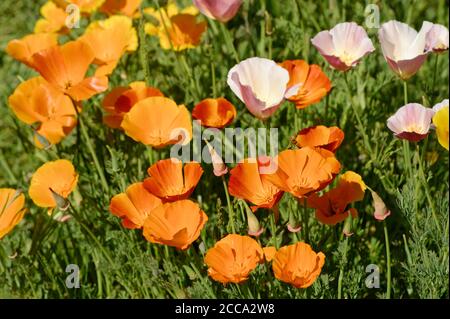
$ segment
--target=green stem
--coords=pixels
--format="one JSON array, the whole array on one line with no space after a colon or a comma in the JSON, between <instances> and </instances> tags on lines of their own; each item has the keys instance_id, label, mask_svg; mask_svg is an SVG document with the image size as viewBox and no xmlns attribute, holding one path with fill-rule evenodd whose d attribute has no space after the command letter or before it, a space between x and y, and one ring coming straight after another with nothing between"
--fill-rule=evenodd
<instances>
[{"instance_id":1,"label":"green stem","mask_svg":"<svg viewBox=\"0 0 450 319\"><path fill-rule=\"evenodd\" d=\"M276 248L277 250L279 249L278 242L276 236L276 231L275 218L275 214L273 213L269 215L270 221L270 225L272 236L271 240L273 244Z\"/></svg>"},{"instance_id":2,"label":"green stem","mask_svg":"<svg viewBox=\"0 0 450 319\"><path fill-rule=\"evenodd\" d=\"M344 274L344 265L346 261L347 250L348 246L348 238L346 235L344 245L344 253L343 257L344 261L341 263L338 281L338 299L342 299L342 285Z\"/></svg>"},{"instance_id":3,"label":"green stem","mask_svg":"<svg viewBox=\"0 0 450 319\"><path fill-rule=\"evenodd\" d=\"M216 79L215 71L215 67L214 63L211 63L211 69L212 85L212 93L214 98L218 97L217 96Z\"/></svg>"},{"instance_id":4,"label":"green stem","mask_svg":"<svg viewBox=\"0 0 450 319\"><path fill-rule=\"evenodd\" d=\"M410 154L409 143L408 141L404 139L403 142L404 163L404 164L407 170L408 176L410 179L413 176L412 171L411 158ZM408 104L408 93L407 82L403 80L404 98L404 105Z\"/></svg>"},{"instance_id":5,"label":"green stem","mask_svg":"<svg viewBox=\"0 0 450 319\"><path fill-rule=\"evenodd\" d=\"M147 60L148 55L148 51L145 39L144 16L144 15L141 8L140 12L140 16L138 29L139 43L139 58L141 66L144 72L144 75L145 81L147 85L151 85L150 80L150 73L149 64Z\"/></svg>"},{"instance_id":6,"label":"green stem","mask_svg":"<svg viewBox=\"0 0 450 319\"><path fill-rule=\"evenodd\" d=\"M417 147L417 155L419 163L419 172L422 183L425 191L426 197L432 212L432 215L438 231L441 232L441 228L439 223L434 205L431 195L429 187L425 174L420 156L420 154L418 146Z\"/></svg>"},{"instance_id":7,"label":"green stem","mask_svg":"<svg viewBox=\"0 0 450 319\"><path fill-rule=\"evenodd\" d=\"M231 225L232 233L236 233L235 228L234 211L232 207L229 195L228 190L227 184L224 176L222 176L222 180L225 193L226 197L228 210L229 214L229 222Z\"/></svg>"},{"instance_id":8,"label":"green stem","mask_svg":"<svg viewBox=\"0 0 450 319\"><path fill-rule=\"evenodd\" d=\"M154 163L153 154L153 148L150 146L149 148L148 146L146 151L149 163L149 165L152 165Z\"/></svg>"},{"instance_id":9,"label":"green stem","mask_svg":"<svg viewBox=\"0 0 450 319\"><path fill-rule=\"evenodd\" d=\"M13 184L17 184L17 180L15 176L10 168L8 163L5 158L3 154L4 153L0 151L0 164L3 169L6 173Z\"/></svg>"},{"instance_id":10,"label":"green stem","mask_svg":"<svg viewBox=\"0 0 450 319\"><path fill-rule=\"evenodd\" d=\"M434 100L434 95L436 91L437 91L435 87L436 83L437 72L438 64L439 54L435 54L434 72L432 84L432 97Z\"/></svg>"},{"instance_id":11,"label":"green stem","mask_svg":"<svg viewBox=\"0 0 450 319\"><path fill-rule=\"evenodd\" d=\"M304 234L305 242L309 242L309 235L308 222L309 220L307 210L307 206L306 197L303 201L302 206L303 215L302 217L304 229Z\"/></svg>"},{"instance_id":12,"label":"green stem","mask_svg":"<svg viewBox=\"0 0 450 319\"><path fill-rule=\"evenodd\" d=\"M95 166L101 181L102 186L106 194L108 194L109 190L108 184L105 177L103 170L101 167L91 140L89 136L88 132L80 116L78 119L79 123L79 126L81 130L81 134L82 134L86 142L87 147L92 157Z\"/></svg>"},{"instance_id":13,"label":"green stem","mask_svg":"<svg viewBox=\"0 0 450 319\"><path fill-rule=\"evenodd\" d=\"M386 253L387 265L387 283L386 298L389 299L391 298L391 263L390 250L390 246L388 232L386 224L386 221L384 221L383 224L385 240Z\"/></svg>"},{"instance_id":14,"label":"green stem","mask_svg":"<svg viewBox=\"0 0 450 319\"><path fill-rule=\"evenodd\" d=\"M223 23L219 23L221 32L223 37L224 37L225 43L228 49L229 53L231 53L233 56L237 64L238 63L240 62L239 56L235 47L229 31Z\"/></svg>"},{"instance_id":15,"label":"green stem","mask_svg":"<svg viewBox=\"0 0 450 319\"><path fill-rule=\"evenodd\" d=\"M201 94L200 89L193 73L186 60L185 54L177 54L178 59L176 60L180 61L181 64L185 70L185 71L188 76L188 82L193 81L193 86L195 90L191 90L196 93L195 94L194 98L198 101L200 98Z\"/></svg>"},{"instance_id":16,"label":"green stem","mask_svg":"<svg viewBox=\"0 0 450 319\"><path fill-rule=\"evenodd\" d=\"M367 152L371 157L373 154L372 149L367 135L359 113L358 106L357 106L352 103L351 102L352 109L357 121L357 128L360 134L362 135L364 143ZM352 101L353 100L353 96L348 80L347 72L345 72L344 75L345 82L350 101Z\"/></svg>"}]
</instances>

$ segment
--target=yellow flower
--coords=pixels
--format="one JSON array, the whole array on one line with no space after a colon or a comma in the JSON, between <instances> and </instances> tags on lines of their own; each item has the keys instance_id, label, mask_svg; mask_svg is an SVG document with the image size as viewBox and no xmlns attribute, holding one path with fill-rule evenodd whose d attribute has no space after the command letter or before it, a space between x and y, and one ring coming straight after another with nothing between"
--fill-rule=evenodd
<instances>
[{"instance_id":1,"label":"yellow flower","mask_svg":"<svg viewBox=\"0 0 450 319\"><path fill-rule=\"evenodd\" d=\"M87 28L85 33L81 38L81 40L90 45L95 53L95 63L99 65L99 67L96 72L96 75L108 75L112 73L121 58L125 52L136 51L138 44L137 32L132 25L132 19L126 16L121 16L117 15L104 20L92 22Z\"/></svg>"},{"instance_id":2,"label":"yellow flower","mask_svg":"<svg viewBox=\"0 0 450 319\"><path fill-rule=\"evenodd\" d=\"M25 196L18 190L7 188L0 188L0 239L10 232L22 219L26 211L24 207L25 201Z\"/></svg>"},{"instance_id":3,"label":"yellow flower","mask_svg":"<svg viewBox=\"0 0 450 319\"><path fill-rule=\"evenodd\" d=\"M105 0L51 0L60 7L64 9L66 9L67 6L72 4L78 6L80 10L80 12L85 13L91 13L95 11L102 5Z\"/></svg>"},{"instance_id":4,"label":"yellow flower","mask_svg":"<svg viewBox=\"0 0 450 319\"><path fill-rule=\"evenodd\" d=\"M68 29L66 26L66 21L68 14L65 10L59 7L52 1L49 1L41 7L40 12L43 18L41 18L35 23L34 33L67 33Z\"/></svg>"},{"instance_id":5,"label":"yellow flower","mask_svg":"<svg viewBox=\"0 0 450 319\"><path fill-rule=\"evenodd\" d=\"M114 29L120 27L122 33L127 35L128 41L126 48L127 51L135 51L138 46L138 38L136 30L132 25L132 20L128 17L120 15L116 15L104 20L96 21L90 24L86 29L85 34L97 30L105 30ZM112 38L111 41L115 41Z\"/></svg>"},{"instance_id":6,"label":"yellow flower","mask_svg":"<svg viewBox=\"0 0 450 319\"><path fill-rule=\"evenodd\" d=\"M436 131L439 143L446 149L449 150L449 106L447 105L442 108L436 112L432 119L433 123L436 127Z\"/></svg>"},{"instance_id":7,"label":"yellow flower","mask_svg":"<svg viewBox=\"0 0 450 319\"><path fill-rule=\"evenodd\" d=\"M168 5L164 8L157 10L150 8L145 9L143 13L150 15L156 20L156 24L150 23L146 23L145 28L146 33L154 36L158 36L160 40L160 44L163 49L172 49L176 51L180 51L198 46L202 35L206 30L206 22L197 22L196 17L199 12L194 6L190 6L181 10L176 5L174 1L169 1Z\"/></svg>"}]
</instances>

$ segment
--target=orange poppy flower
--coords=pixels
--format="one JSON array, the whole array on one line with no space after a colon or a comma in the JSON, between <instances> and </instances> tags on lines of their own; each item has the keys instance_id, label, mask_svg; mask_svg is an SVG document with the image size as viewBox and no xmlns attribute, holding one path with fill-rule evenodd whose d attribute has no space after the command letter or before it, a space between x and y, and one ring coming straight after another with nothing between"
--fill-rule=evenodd
<instances>
[{"instance_id":1,"label":"orange poppy flower","mask_svg":"<svg viewBox=\"0 0 450 319\"><path fill-rule=\"evenodd\" d=\"M100 11L105 13L109 15L121 14L130 17L134 17L136 14L139 7L143 0L106 0L100 8Z\"/></svg>"},{"instance_id":2,"label":"orange poppy flower","mask_svg":"<svg viewBox=\"0 0 450 319\"><path fill-rule=\"evenodd\" d=\"M302 198L306 197L312 193L324 188L333 180L335 175L340 171L340 164L335 157L333 153L322 149L313 149L309 147L305 147L297 150L286 150L281 152L278 156L276 160L278 167L277 171L273 174L267 175L267 179L283 191L288 192L298 198Z\"/></svg>"},{"instance_id":3,"label":"orange poppy flower","mask_svg":"<svg viewBox=\"0 0 450 319\"><path fill-rule=\"evenodd\" d=\"M120 127L125 131L125 133L136 141L157 148L161 148L165 146L180 143L186 145L192 138L192 124L189 112L184 105L178 105L172 100L165 97L149 97L136 103L128 113L126 113Z\"/></svg>"},{"instance_id":4,"label":"orange poppy flower","mask_svg":"<svg viewBox=\"0 0 450 319\"><path fill-rule=\"evenodd\" d=\"M6 52L15 59L31 67L33 66L33 62L32 57L35 53L58 45L57 34L49 33L37 33L28 35L20 39L11 40L8 44L6 48Z\"/></svg>"},{"instance_id":5,"label":"orange poppy flower","mask_svg":"<svg viewBox=\"0 0 450 319\"><path fill-rule=\"evenodd\" d=\"M307 201L309 207L316 209L316 218L321 222L328 225L335 225L338 223L342 222L351 214L353 218L357 218L357 210L353 208L347 210L347 206L351 203L362 200L363 199L366 188L361 176L351 171L348 171L340 176L338 186L335 188L327 192L321 196L314 194L309 197Z\"/></svg>"},{"instance_id":6,"label":"orange poppy flower","mask_svg":"<svg viewBox=\"0 0 450 319\"><path fill-rule=\"evenodd\" d=\"M288 87L291 87L295 85L299 85L299 88L296 94L288 98L288 100L293 101L298 109L303 109L310 105L318 102L325 96L326 96L331 89L331 82L318 65L309 65L305 60L287 60L280 64L284 68L289 72L290 78L288 83Z\"/></svg>"},{"instance_id":7,"label":"orange poppy flower","mask_svg":"<svg viewBox=\"0 0 450 319\"><path fill-rule=\"evenodd\" d=\"M79 8L80 12L89 14L95 11L102 5L105 0L51 0L54 2L60 7L64 9L66 9L67 6L71 4L75 5Z\"/></svg>"},{"instance_id":8,"label":"orange poppy flower","mask_svg":"<svg viewBox=\"0 0 450 319\"><path fill-rule=\"evenodd\" d=\"M147 171L150 177L146 178L144 182L144 187L154 195L160 198L165 202L185 199L189 197L197 185L203 173L203 170L199 163L193 162L185 164L183 169L183 164L179 159L173 158L161 160L149 167Z\"/></svg>"},{"instance_id":9,"label":"orange poppy flower","mask_svg":"<svg viewBox=\"0 0 450 319\"><path fill-rule=\"evenodd\" d=\"M96 76L108 75L112 73L125 52L131 52L136 50L138 45L137 32L133 27L131 18L124 16L113 16L108 19L91 23L87 28L85 33L80 39L91 46L95 54L95 58L94 63L99 65L96 71Z\"/></svg>"},{"instance_id":10,"label":"orange poppy flower","mask_svg":"<svg viewBox=\"0 0 450 319\"><path fill-rule=\"evenodd\" d=\"M48 1L41 7L40 12L43 18L40 18L36 23L34 29L34 33L59 33L63 34L68 33L69 30L66 26L66 21L69 15L65 10L57 6L53 1Z\"/></svg>"},{"instance_id":11,"label":"orange poppy flower","mask_svg":"<svg viewBox=\"0 0 450 319\"><path fill-rule=\"evenodd\" d=\"M25 196L19 191L13 189L5 188L0 188L0 240L13 229L22 219L26 211L24 207L25 200Z\"/></svg>"},{"instance_id":12,"label":"orange poppy flower","mask_svg":"<svg viewBox=\"0 0 450 319\"><path fill-rule=\"evenodd\" d=\"M141 81L131 83L128 87L119 87L115 88L108 94L105 97L102 104L104 109L107 113L103 118L105 124L112 128L120 128L124 115L129 112L132 107L138 102L148 97L159 96L164 97L163 93L157 89L152 87L147 87L146 83Z\"/></svg>"},{"instance_id":13,"label":"orange poppy flower","mask_svg":"<svg viewBox=\"0 0 450 319\"><path fill-rule=\"evenodd\" d=\"M36 145L40 148L47 147L46 143L56 144L69 134L76 124L76 111L70 98L66 96L52 86L41 77L35 77L20 84L9 98L9 103L11 108L17 117L26 124L33 125L36 133L35 138Z\"/></svg>"},{"instance_id":14,"label":"orange poppy flower","mask_svg":"<svg viewBox=\"0 0 450 319\"><path fill-rule=\"evenodd\" d=\"M264 256L266 261L269 262L273 260L277 252L276 247L272 246L268 246L263 248Z\"/></svg>"},{"instance_id":15,"label":"orange poppy flower","mask_svg":"<svg viewBox=\"0 0 450 319\"><path fill-rule=\"evenodd\" d=\"M51 161L44 164L36 170L31 179L29 190L29 196L37 206L49 208L48 209L49 216L55 207L63 208L67 208L68 203L65 202L67 198L77 185L78 176L71 162L67 160L59 159L61 160Z\"/></svg>"},{"instance_id":16,"label":"orange poppy flower","mask_svg":"<svg viewBox=\"0 0 450 319\"><path fill-rule=\"evenodd\" d=\"M201 121L201 125L207 127L218 128L222 128L229 125L235 118L237 114L235 107L229 101L224 98L217 98L215 99L209 98L203 100L195 106L192 112L192 117L196 119Z\"/></svg>"},{"instance_id":17,"label":"orange poppy flower","mask_svg":"<svg viewBox=\"0 0 450 319\"><path fill-rule=\"evenodd\" d=\"M134 183L127 188L126 192L116 195L111 199L110 206L110 210L112 214L121 218L122 218L122 223L125 228L132 229L141 229L145 220L149 215L152 210L162 204L161 200L145 189L142 182L139 183Z\"/></svg>"},{"instance_id":18,"label":"orange poppy flower","mask_svg":"<svg viewBox=\"0 0 450 319\"><path fill-rule=\"evenodd\" d=\"M231 283L241 283L248 280L249 275L256 267L256 266L264 261L264 255L263 250L260 246L257 241L247 236L243 236L235 234L229 234L215 244L213 248L209 249L206 254L204 260L208 267L208 275L214 280L224 284Z\"/></svg>"},{"instance_id":19,"label":"orange poppy flower","mask_svg":"<svg viewBox=\"0 0 450 319\"><path fill-rule=\"evenodd\" d=\"M149 23L145 25L145 31L150 35L158 36L160 40L160 46L166 50L171 49L175 51L181 51L187 49L194 48L200 44L201 37L207 28L207 23L203 21L198 23L197 20L196 15L185 13L181 13L163 19L157 27Z\"/></svg>"},{"instance_id":20,"label":"orange poppy flower","mask_svg":"<svg viewBox=\"0 0 450 319\"><path fill-rule=\"evenodd\" d=\"M276 254L273 261L272 266L275 277L279 280L290 284L297 288L306 288L312 285L320 274L325 261L325 255L321 252L317 253L313 251L309 244L301 242L296 243L296 244L285 246L279 249Z\"/></svg>"},{"instance_id":21,"label":"orange poppy flower","mask_svg":"<svg viewBox=\"0 0 450 319\"><path fill-rule=\"evenodd\" d=\"M270 182L268 178L269 174L260 174L260 167L266 162L265 158L259 156L258 160L252 158L246 159L237 164L230 172L230 178L228 186L229 193L233 196L249 201L255 205L251 207L254 212L259 208L268 208L270 209L277 205L283 195L283 191Z\"/></svg>"},{"instance_id":22,"label":"orange poppy flower","mask_svg":"<svg viewBox=\"0 0 450 319\"><path fill-rule=\"evenodd\" d=\"M90 65L94 60L95 54L92 48L87 44L81 41L72 41L61 46L57 46L38 52L33 55L33 66L49 83L53 85L76 101L84 100L88 99L94 95L102 92L106 90L108 86L108 78L105 76L96 76L85 78L86 73Z\"/></svg>"},{"instance_id":23,"label":"orange poppy flower","mask_svg":"<svg viewBox=\"0 0 450 319\"><path fill-rule=\"evenodd\" d=\"M143 233L146 239L150 242L168 245L183 250L187 249L200 235L201 231L208 219L207 215L203 212L197 204L189 200L182 200L164 204L152 210L149 216L144 222Z\"/></svg>"},{"instance_id":24,"label":"orange poppy flower","mask_svg":"<svg viewBox=\"0 0 450 319\"><path fill-rule=\"evenodd\" d=\"M314 147L319 147L327 150L333 152L335 152L341 144L344 138L344 132L336 126L330 127L319 125L303 129L299 132L294 139L293 143L300 148L305 146Z\"/></svg>"}]
</instances>

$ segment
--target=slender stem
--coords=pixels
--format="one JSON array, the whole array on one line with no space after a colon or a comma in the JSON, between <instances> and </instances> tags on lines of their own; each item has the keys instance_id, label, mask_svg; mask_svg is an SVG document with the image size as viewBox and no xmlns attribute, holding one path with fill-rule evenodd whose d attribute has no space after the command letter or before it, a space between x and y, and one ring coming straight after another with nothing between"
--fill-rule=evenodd
<instances>
[{"instance_id":1,"label":"slender stem","mask_svg":"<svg viewBox=\"0 0 450 319\"><path fill-rule=\"evenodd\" d=\"M307 212L307 204L306 199L307 198L303 199L302 208L303 214L302 221L303 219L304 233L305 234L304 237L306 242L309 242L309 235L308 222L309 220Z\"/></svg>"},{"instance_id":2,"label":"slender stem","mask_svg":"<svg viewBox=\"0 0 450 319\"><path fill-rule=\"evenodd\" d=\"M150 80L150 73L149 64L147 59L148 55L148 51L145 39L144 18L143 19L144 15L141 8L140 12L140 16L138 29L139 43L139 58L141 66L144 72L144 77L147 85L151 85Z\"/></svg>"},{"instance_id":3,"label":"slender stem","mask_svg":"<svg viewBox=\"0 0 450 319\"><path fill-rule=\"evenodd\" d=\"M410 154L409 143L407 140L403 140L403 144L404 162L405 166L407 169L408 177L410 178L413 176L412 171L411 158ZM404 105L408 104L408 93L407 82L403 80L404 98Z\"/></svg>"},{"instance_id":4,"label":"slender stem","mask_svg":"<svg viewBox=\"0 0 450 319\"><path fill-rule=\"evenodd\" d=\"M357 121L357 128L360 134L362 135L365 147L367 152L368 152L369 156L373 155L372 149L370 144L369 139L365 131L364 126L361 120L359 112L358 107L352 103L351 102L352 109ZM353 95L349 85L347 73L345 71L344 76L346 86L349 96L350 101L354 100L353 99Z\"/></svg>"},{"instance_id":5,"label":"slender stem","mask_svg":"<svg viewBox=\"0 0 450 319\"><path fill-rule=\"evenodd\" d=\"M82 134L86 142L86 144L94 162L97 171L101 181L102 186L106 194L107 193L109 192L109 188L102 168L101 167L91 140L89 136L88 132L80 116L79 118L78 118L79 124L79 126L81 130L81 134Z\"/></svg>"},{"instance_id":6,"label":"slender stem","mask_svg":"<svg viewBox=\"0 0 450 319\"><path fill-rule=\"evenodd\" d=\"M271 240L274 246L275 246L277 250L279 249L278 242L276 236L276 231L275 218L275 214L271 213L269 217L270 219L270 224L272 236Z\"/></svg>"},{"instance_id":7,"label":"slender stem","mask_svg":"<svg viewBox=\"0 0 450 319\"><path fill-rule=\"evenodd\" d=\"M440 55L436 54L435 55L434 72L432 84L432 96L434 99L434 95L436 91L435 84L436 86L436 80L437 74L438 62L439 56Z\"/></svg>"},{"instance_id":8,"label":"slender stem","mask_svg":"<svg viewBox=\"0 0 450 319\"><path fill-rule=\"evenodd\" d=\"M389 238L388 234L388 230L386 225L386 221L384 221L383 224L385 240L386 253L387 267L387 286L386 295L387 299L391 299L391 266L390 247Z\"/></svg>"},{"instance_id":9,"label":"slender stem","mask_svg":"<svg viewBox=\"0 0 450 319\"><path fill-rule=\"evenodd\" d=\"M195 90L194 89L195 94L194 98L197 100L199 100L201 95L200 89L192 71L188 64L186 60L185 54L177 54L178 59L185 70L186 74L188 75L188 79L193 82Z\"/></svg>"},{"instance_id":10,"label":"slender stem","mask_svg":"<svg viewBox=\"0 0 450 319\"><path fill-rule=\"evenodd\" d=\"M91 230L84 222L81 218L79 212L71 205L70 204L69 209L69 210L82 228L84 229L87 234L99 248L102 252L104 256L108 261L111 265L113 262L113 260L108 250L105 249L104 245L101 244L97 238L92 232Z\"/></svg>"},{"instance_id":11,"label":"slender stem","mask_svg":"<svg viewBox=\"0 0 450 319\"><path fill-rule=\"evenodd\" d=\"M343 257L344 261L341 264L338 281L338 299L341 299L342 297L342 285L344 274L344 265L346 261L347 250L348 246L348 238L346 235L344 243L344 253Z\"/></svg>"},{"instance_id":12,"label":"slender stem","mask_svg":"<svg viewBox=\"0 0 450 319\"><path fill-rule=\"evenodd\" d=\"M236 233L235 228L234 211L232 207L229 195L228 190L227 184L225 179L223 175L222 177L222 180L225 193L226 197L228 210L229 214L229 221L231 224L232 233Z\"/></svg>"},{"instance_id":13,"label":"slender stem","mask_svg":"<svg viewBox=\"0 0 450 319\"><path fill-rule=\"evenodd\" d=\"M407 82L405 81L403 81L403 85L404 97L404 103L405 105L408 104L408 93Z\"/></svg>"},{"instance_id":14,"label":"slender stem","mask_svg":"<svg viewBox=\"0 0 450 319\"><path fill-rule=\"evenodd\" d=\"M5 158L2 151L0 151L0 164L3 170L5 171L12 183L16 184L17 182L17 180L15 176L10 168L8 163Z\"/></svg>"},{"instance_id":15,"label":"slender stem","mask_svg":"<svg viewBox=\"0 0 450 319\"><path fill-rule=\"evenodd\" d=\"M153 154L153 148L150 146L149 148L148 146L146 151L149 163L149 165L152 165L154 163Z\"/></svg>"},{"instance_id":16,"label":"slender stem","mask_svg":"<svg viewBox=\"0 0 450 319\"><path fill-rule=\"evenodd\" d=\"M425 191L426 197L427 199L432 212L432 215L438 231L441 232L441 228L437 217L436 212L433 201L431 197L429 186L427 181L420 156L420 154L418 146L417 147L417 155L419 163L419 172L422 183Z\"/></svg>"},{"instance_id":17,"label":"slender stem","mask_svg":"<svg viewBox=\"0 0 450 319\"><path fill-rule=\"evenodd\" d=\"M214 63L211 63L211 69L212 85L212 93L214 98L218 97L217 96L216 82L215 67Z\"/></svg>"},{"instance_id":18,"label":"slender stem","mask_svg":"<svg viewBox=\"0 0 450 319\"><path fill-rule=\"evenodd\" d=\"M411 178L412 174L412 169L411 160L410 149L408 140L404 140L406 139L402 140L403 146L403 148L404 164L409 178Z\"/></svg>"},{"instance_id":19,"label":"slender stem","mask_svg":"<svg viewBox=\"0 0 450 319\"><path fill-rule=\"evenodd\" d=\"M220 23L220 30L227 46L228 50L233 56L237 64L238 63L240 62L239 56L233 42L229 31L223 23Z\"/></svg>"}]
</instances>

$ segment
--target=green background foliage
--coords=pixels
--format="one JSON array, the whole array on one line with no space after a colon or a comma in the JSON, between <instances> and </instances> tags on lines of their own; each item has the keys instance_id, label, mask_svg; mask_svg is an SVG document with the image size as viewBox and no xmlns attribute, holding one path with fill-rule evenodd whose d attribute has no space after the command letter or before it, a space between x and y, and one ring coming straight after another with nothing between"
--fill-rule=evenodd
<instances>
[{"instance_id":1,"label":"green background foliage","mask_svg":"<svg viewBox=\"0 0 450 319\"><path fill-rule=\"evenodd\" d=\"M80 176L77 191L70 197L77 217L65 223L58 223L27 199L28 212L22 222L0 242L0 297L9 298L331 298L337 298L338 277L342 270L342 296L346 298L386 298L386 247L384 225L389 234L393 298L448 298L449 263L448 174L448 152L439 145L434 133L417 145L410 144L414 176L406 176L401 141L394 138L386 126L386 119L404 104L402 83L390 70L382 55L375 28L365 28L377 49L348 74L350 95L346 88L343 75L331 69L310 43L310 37L343 21L354 21L364 26L366 5L373 2L379 6L381 23L393 19L408 23L418 30L424 20L447 25L449 10L446 1L358 1L246 0L238 15L226 25L229 33L212 20L199 48L179 53L161 50L157 38L145 37L145 55L141 60L138 52L124 56L110 79L110 88L146 78L143 65L148 65L150 83L180 104L184 104L190 109L204 97L224 96L235 104L239 112L234 127L263 127L248 112L226 84L227 71L237 62L227 40L233 41L240 59L257 56L270 58L280 62L286 59L303 59L321 66L333 83L332 93L320 102L303 110L297 110L286 101L270 120L270 126L279 128L280 150L289 147L291 138L299 129L318 124L339 126L345 133L345 141L336 154L344 170L352 170L360 174L368 186L378 192L393 213L384 223L374 220L370 192L356 206L360 217L352 221L353 236L345 240L342 235L342 224L332 227L320 224L311 209L303 209L291 196L285 195L280 205L281 219L276 235L277 243L285 245L301 239L326 255L326 263L318 280L309 289L297 289L274 279L269 264L258 266L246 284L224 286L209 279L203 261L204 250L231 231L222 181L214 176L210 165L202 164L205 172L193 196L210 218L199 239L187 251L181 252L169 247L147 243L139 231L126 230L108 210L110 198L132 183L143 179L150 164L169 155L169 150L153 151L102 124L101 94L84 103L81 116L88 134L80 136L76 130L59 145L46 151L34 147L32 130L16 118L9 108L7 100L19 83L36 74L7 55L4 50L9 40L31 33L43 1L3 0L0 6L0 187L21 188L26 194L32 173L46 161L63 158L72 160ZM431 55L418 73L408 82L409 100L430 107L448 97L448 53L440 56ZM67 264L79 265L81 289L68 289L65 284ZM364 282L368 274L364 271L369 263L380 267L380 289L368 289ZM269 213L262 210L256 213L266 231L259 239L263 246L271 242ZM294 212L304 227L297 237L285 230L290 210ZM419 174L419 158L423 159L424 169L437 219L437 226ZM237 233L245 234L247 226L241 206L234 200ZM105 191L87 146L89 140L92 144L108 184ZM356 123L353 108L361 114L362 127L369 138L365 142ZM103 18L97 12L93 19ZM83 32L75 29L75 36Z\"/></svg>"}]
</instances>

